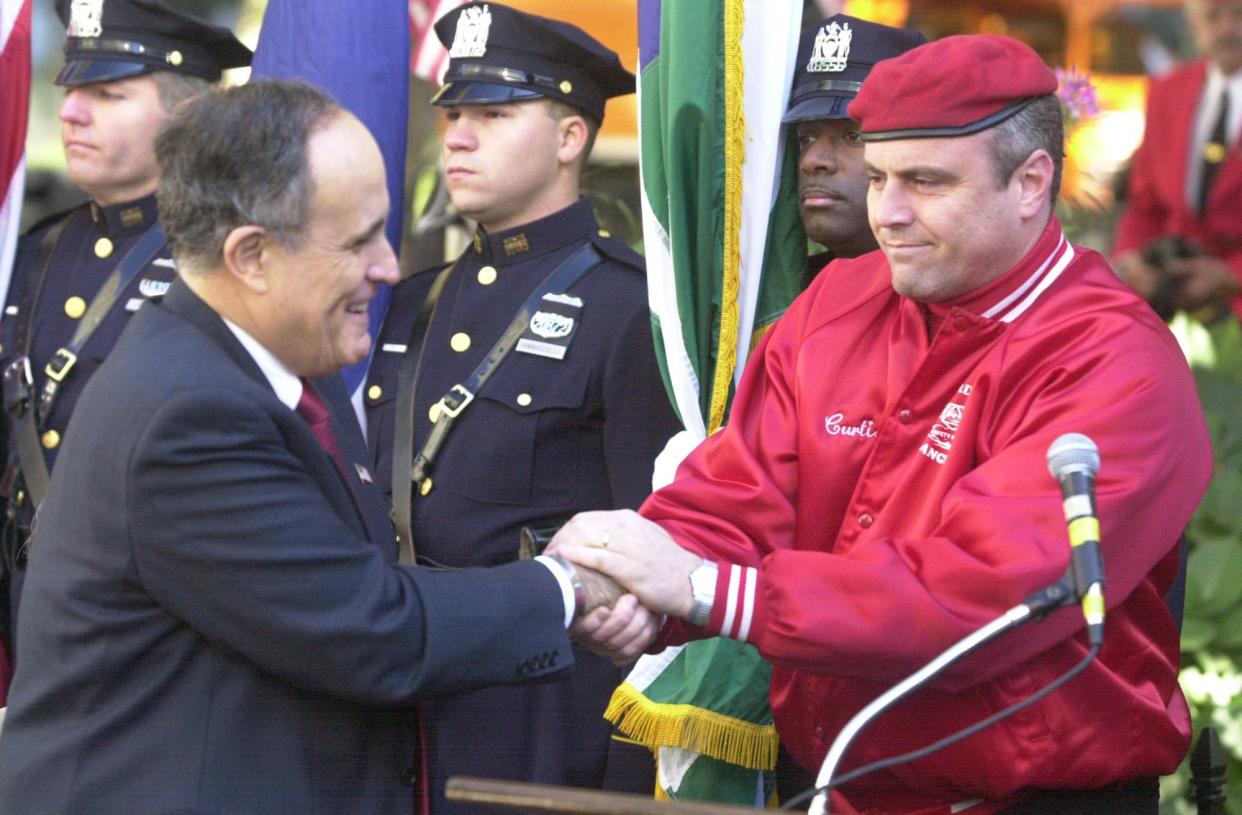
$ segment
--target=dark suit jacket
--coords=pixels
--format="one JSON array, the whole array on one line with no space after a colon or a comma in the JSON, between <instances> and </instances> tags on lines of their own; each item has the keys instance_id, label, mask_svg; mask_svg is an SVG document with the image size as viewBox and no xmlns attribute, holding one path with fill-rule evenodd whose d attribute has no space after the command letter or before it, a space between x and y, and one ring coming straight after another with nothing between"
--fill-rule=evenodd
<instances>
[{"instance_id":1,"label":"dark suit jacket","mask_svg":"<svg viewBox=\"0 0 1242 815\"><path fill-rule=\"evenodd\" d=\"M1227 262L1237 276L1242 279L1242 170L1242 142L1229 145L1224 162L1220 166L1203 214L1186 202L1187 173L1196 115L1206 77L1206 62L1197 60L1151 82L1143 141L1134 157L1129 182L1127 206L1118 225L1114 254L1140 248L1153 238L1168 235L1179 235L1199 241L1207 252ZM1242 314L1242 297L1234 301L1235 312Z\"/></svg>"},{"instance_id":2,"label":"dark suit jacket","mask_svg":"<svg viewBox=\"0 0 1242 815\"><path fill-rule=\"evenodd\" d=\"M81 397L34 531L17 639L20 658L0 747L0 813L403 813L413 808L407 770L415 758L413 700L485 684L519 681L555 672L572 662L557 583L543 565L527 561L495 569L434 573L394 565L395 545L380 498L351 465L366 458L341 385L324 385L350 475L348 485L301 418L278 401L259 369L214 312L179 282L161 304L143 307Z\"/></svg>"}]
</instances>

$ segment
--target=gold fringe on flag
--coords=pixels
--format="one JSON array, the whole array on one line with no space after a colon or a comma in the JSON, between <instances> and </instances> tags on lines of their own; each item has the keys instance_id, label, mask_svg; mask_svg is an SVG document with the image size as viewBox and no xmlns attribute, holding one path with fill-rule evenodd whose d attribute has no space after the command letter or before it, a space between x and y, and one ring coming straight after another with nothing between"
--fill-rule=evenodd
<instances>
[{"instance_id":1,"label":"gold fringe on flag","mask_svg":"<svg viewBox=\"0 0 1242 815\"><path fill-rule=\"evenodd\" d=\"M615 692L603 716L628 736L648 746L678 747L752 770L772 770L776 765L779 743L774 725L760 725L687 704L666 704L653 702L628 682L623 682Z\"/></svg>"},{"instance_id":2,"label":"gold fringe on flag","mask_svg":"<svg viewBox=\"0 0 1242 815\"><path fill-rule=\"evenodd\" d=\"M739 322L740 262L740 237L745 118L742 105L744 64L741 40L744 20L744 0L724 0L724 85L725 117L723 274L721 290L721 307L716 365L713 375L711 399L707 434L715 432L722 424L736 365Z\"/></svg>"}]
</instances>

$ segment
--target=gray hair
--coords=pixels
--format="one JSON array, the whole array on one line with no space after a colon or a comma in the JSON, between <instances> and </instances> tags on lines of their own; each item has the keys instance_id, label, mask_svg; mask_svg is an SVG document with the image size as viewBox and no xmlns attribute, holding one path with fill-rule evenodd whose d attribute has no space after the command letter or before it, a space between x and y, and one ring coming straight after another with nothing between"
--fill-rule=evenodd
<instances>
[{"instance_id":1,"label":"gray hair","mask_svg":"<svg viewBox=\"0 0 1242 815\"><path fill-rule=\"evenodd\" d=\"M168 71L159 70L151 73L157 87L161 107L168 112L172 112L179 103L198 95L212 88L214 83L202 78Z\"/></svg>"},{"instance_id":2,"label":"gray hair","mask_svg":"<svg viewBox=\"0 0 1242 815\"><path fill-rule=\"evenodd\" d=\"M224 241L233 228L249 224L261 226L287 248L298 248L310 213L314 187L306 147L311 134L344 111L329 95L304 83L262 79L235 88L215 89L197 96L177 109L156 139L156 156L160 172L159 211L173 254L193 271L209 270L221 263Z\"/></svg>"},{"instance_id":3,"label":"gray hair","mask_svg":"<svg viewBox=\"0 0 1242 815\"><path fill-rule=\"evenodd\" d=\"M1060 189L1063 165L1064 145L1064 127L1060 100L1055 95L1049 94L1040 97L1002 123L991 128L991 159L997 180L1002 187L1008 184L1014 173L1036 150L1045 150L1052 159L1054 171L1049 193L1051 201L1055 201Z\"/></svg>"}]
</instances>

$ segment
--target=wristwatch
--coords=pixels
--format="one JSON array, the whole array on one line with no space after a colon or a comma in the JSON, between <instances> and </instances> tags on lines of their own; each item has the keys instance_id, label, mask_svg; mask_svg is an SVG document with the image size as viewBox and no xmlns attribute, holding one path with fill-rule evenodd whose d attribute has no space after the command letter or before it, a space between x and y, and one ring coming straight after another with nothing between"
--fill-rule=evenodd
<instances>
[{"instance_id":1,"label":"wristwatch","mask_svg":"<svg viewBox=\"0 0 1242 815\"><path fill-rule=\"evenodd\" d=\"M716 563L704 560L701 564L692 571L689 577L692 593L692 602L690 610L685 618L687 622L697 626L702 626L707 623L714 603L717 580L718 568Z\"/></svg>"}]
</instances>

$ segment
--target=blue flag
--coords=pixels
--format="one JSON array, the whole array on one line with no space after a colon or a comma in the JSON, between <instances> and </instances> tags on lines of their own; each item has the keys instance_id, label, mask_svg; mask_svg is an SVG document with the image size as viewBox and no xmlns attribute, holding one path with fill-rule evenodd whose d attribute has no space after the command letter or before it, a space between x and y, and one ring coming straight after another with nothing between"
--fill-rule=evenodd
<instances>
[{"instance_id":1,"label":"blue flag","mask_svg":"<svg viewBox=\"0 0 1242 815\"><path fill-rule=\"evenodd\" d=\"M301 79L328 92L367 126L378 142L385 161L391 208L386 232L394 249L400 246L403 223L403 196L407 132L409 69L409 20L406 0L360 0L346 4L336 0L268 0L253 63L253 78ZM391 294L385 285L370 304L371 337L376 338ZM351 393L364 380L367 361L348 367L342 372Z\"/></svg>"}]
</instances>

